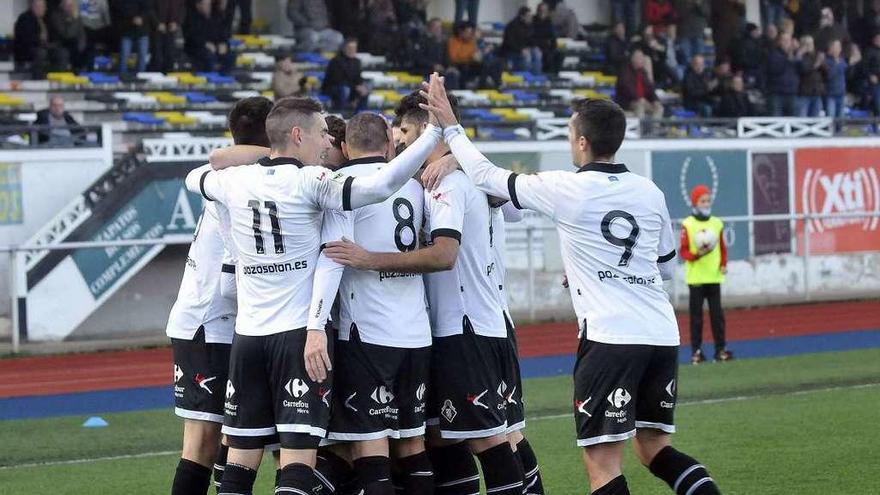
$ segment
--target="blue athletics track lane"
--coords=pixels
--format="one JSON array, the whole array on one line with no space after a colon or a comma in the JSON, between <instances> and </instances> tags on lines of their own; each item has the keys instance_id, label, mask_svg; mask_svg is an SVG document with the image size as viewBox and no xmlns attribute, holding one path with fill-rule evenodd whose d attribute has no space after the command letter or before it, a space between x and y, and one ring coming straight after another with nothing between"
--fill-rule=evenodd
<instances>
[{"instance_id":1,"label":"blue athletics track lane","mask_svg":"<svg viewBox=\"0 0 880 495\"><path fill-rule=\"evenodd\" d=\"M147 350L8 359L0 360L0 420L95 414L172 407L172 364L170 348ZM780 356L817 352L828 352L880 347L880 300L828 303L727 311L729 347L741 358ZM573 322L522 326L518 330L523 376L527 378L568 374L572 369L576 347L576 331ZM680 360L685 363L690 356L687 315L678 317L683 339ZM711 353L711 340L704 343L704 348Z\"/></svg>"}]
</instances>

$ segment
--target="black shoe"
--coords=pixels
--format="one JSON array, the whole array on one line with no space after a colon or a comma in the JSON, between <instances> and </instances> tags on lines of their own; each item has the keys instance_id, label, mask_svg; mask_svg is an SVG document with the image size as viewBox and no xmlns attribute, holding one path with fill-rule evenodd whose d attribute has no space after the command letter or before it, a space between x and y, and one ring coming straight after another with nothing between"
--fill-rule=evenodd
<instances>
[{"instance_id":1,"label":"black shoe","mask_svg":"<svg viewBox=\"0 0 880 495\"><path fill-rule=\"evenodd\" d=\"M697 365L705 361L706 359L702 351L703 350L697 349L699 350L694 351L692 355L691 362L693 365Z\"/></svg>"},{"instance_id":2,"label":"black shoe","mask_svg":"<svg viewBox=\"0 0 880 495\"><path fill-rule=\"evenodd\" d=\"M725 362L730 361L734 359L733 353L725 349L715 352L714 361L717 362Z\"/></svg>"}]
</instances>

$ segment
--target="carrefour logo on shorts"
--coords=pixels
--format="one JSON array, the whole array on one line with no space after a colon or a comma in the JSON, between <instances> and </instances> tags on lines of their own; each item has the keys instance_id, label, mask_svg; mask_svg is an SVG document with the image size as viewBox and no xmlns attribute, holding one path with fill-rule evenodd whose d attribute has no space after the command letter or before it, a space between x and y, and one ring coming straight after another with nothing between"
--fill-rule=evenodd
<instances>
[{"instance_id":1,"label":"carrefour logo on shorts","mask_svg":"<svg viewBox=\"0 0 880 495\"><path fill-rule=\"evenodd\" d=\"M614 407L620 409L626 406L630 402L632 398L630 394L626 389L622 388L618 388L611 392L607 398L608 402Z\"/></svg>"},{"instance_id":2,"label":"carrefour logo on shorts","mask_svg":"<svg viewBox=\"0 0 880 495\"><path fill-rule=\"evenodd\" d=\"M388 390L383 384L382 386L376 387L371 394L371 398L376 402L380 404L386 404L390 402L394 399L393 393Z\"/></svg>"},{"instance_id":3,"label":"carrefour logo on shorts","mask_svg":"<svg viewBox=\"0 0 880 495\"><path fill-rule=\"evenodd\" d=\"M302 380L298 378L294 379L290 379L285 385L284 388L288 393L291 396L298 399L305 395L309 389L308 385Z\"/></svg>"}]
</instances>

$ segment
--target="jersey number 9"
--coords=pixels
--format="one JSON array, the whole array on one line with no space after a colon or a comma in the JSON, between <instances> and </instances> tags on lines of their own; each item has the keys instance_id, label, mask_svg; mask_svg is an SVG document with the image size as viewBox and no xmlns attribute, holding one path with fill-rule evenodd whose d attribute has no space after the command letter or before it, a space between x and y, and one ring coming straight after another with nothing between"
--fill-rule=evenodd
<instances>
[{"instance_id":1,"label":"jersey number 9","mask_svg":"<svg viewBox=\"0 0 880 495\"><path fill-rule=\"evenodd\" d=\"M632 256L640 230L635 218L630 213L620 210L612 210L603 217L601 224L602 233L605 239L610 243L616 246L624 247L624 251L619 259L618 266L623 267L627 267ZM611 231L611 224L618 219L622 219L626 221L632 226L629 235L624 238L617 237Z\"/></svg>"}]
</instances>

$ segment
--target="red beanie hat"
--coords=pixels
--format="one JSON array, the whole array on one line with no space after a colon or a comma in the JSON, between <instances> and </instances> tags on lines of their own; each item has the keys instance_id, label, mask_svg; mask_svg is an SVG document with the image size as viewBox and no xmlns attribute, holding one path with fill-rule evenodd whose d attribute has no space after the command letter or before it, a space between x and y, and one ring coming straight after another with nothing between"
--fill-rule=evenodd
<instances>
[{"instance_id":1,"label":"red beanie hat","mask_svg":"<svg viewBox=\"0 0 880 495\"><path fill-rule=\"evenodd\" d=\"M691 192L691 198L692 206L696 206L697 203L700 197L706 194L711 195L711 191L706 185L700 184L693 188Z\"/></svg>"}]
</instances>

